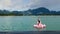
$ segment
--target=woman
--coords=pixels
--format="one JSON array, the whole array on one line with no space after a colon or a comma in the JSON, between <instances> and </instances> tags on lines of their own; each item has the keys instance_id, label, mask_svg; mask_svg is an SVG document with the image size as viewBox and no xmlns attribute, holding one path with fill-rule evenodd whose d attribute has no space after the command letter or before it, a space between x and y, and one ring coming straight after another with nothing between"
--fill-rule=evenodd
<instances>
[{"instance_id":1,"label":"woman","mask_svg":"<svg viewBox=\"0 0 60 34\"><path fill-rule=\"evenodd\" d=\"M46 27L46 25L41 23L41 22L38 18L37 24L33 26L36 28L37 28L41 29Z\"/></svg>"},{"instance_id":2,"label":"woman","mask_svg":"<svg viewBox=\"0 0 60 34\"><path fill-rule=\"evenodd\" d=\"M38 19L37 25L41 24L41 21Z\"/></svg>"}]
</instances>

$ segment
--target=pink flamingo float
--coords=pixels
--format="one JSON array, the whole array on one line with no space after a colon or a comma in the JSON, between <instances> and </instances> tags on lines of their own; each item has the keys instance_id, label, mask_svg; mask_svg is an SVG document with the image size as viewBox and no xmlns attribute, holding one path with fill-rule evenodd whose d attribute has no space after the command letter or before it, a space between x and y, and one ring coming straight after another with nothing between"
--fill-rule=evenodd
<instances>
[{"instance_id":1,"label":"pink flamingo float","mask_svg":"<svg viewBox=\"0 0 60 34\"><path fill-rule=\"evenodd\" d=\"M39 19L38 18L37 24L33 25L35 27L33 28L42 29L46 27L46 26L44 23L43 25Z\"/></svg>"}]
</instances>

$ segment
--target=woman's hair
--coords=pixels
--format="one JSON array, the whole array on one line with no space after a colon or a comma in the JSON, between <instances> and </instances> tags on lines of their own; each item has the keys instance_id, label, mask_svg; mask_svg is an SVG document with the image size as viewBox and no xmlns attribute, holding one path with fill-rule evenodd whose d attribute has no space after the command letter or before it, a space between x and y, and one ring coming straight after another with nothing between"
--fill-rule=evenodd
<instances>
[{"instance_id":1,"label":"woman's hair","mask_svg":"<svg viewBox=\"0 0 60 34\"><path fill-rule=\"evenodd\" d=\"M40 23L40 20L37 21Z\"/></svg>"}]
</instances>

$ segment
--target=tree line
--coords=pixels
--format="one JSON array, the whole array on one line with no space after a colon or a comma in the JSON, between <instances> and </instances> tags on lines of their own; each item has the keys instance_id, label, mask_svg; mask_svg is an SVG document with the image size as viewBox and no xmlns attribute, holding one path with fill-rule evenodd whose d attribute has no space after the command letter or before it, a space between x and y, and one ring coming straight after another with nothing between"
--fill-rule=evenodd
<instances>
[{"instance_id":1,"label":"tree line","mask_svg":"<svg viewBox=\"0 0 60 34\"><path fill-rule=\"evenodd\" d=\"M60 15L60 11L53 11L48 9L44 7L39 7L39 8L26 10L27 11L14 11L4 10L0 10L0 15L3 16L7 15L7 16L11 15L16 16L28 15Z\"/></svg>"}]
</instances>

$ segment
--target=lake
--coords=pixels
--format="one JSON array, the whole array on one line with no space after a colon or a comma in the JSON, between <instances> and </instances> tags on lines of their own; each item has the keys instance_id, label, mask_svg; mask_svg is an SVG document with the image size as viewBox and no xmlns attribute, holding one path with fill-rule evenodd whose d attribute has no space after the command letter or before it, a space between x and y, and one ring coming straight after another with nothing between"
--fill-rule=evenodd
<instances>
[{"instance_id":1,"label":"lake","mask_svg":"<svg viewBox=\"0 0 60 34\"><path fill-rule=\"evenodd\" d=\"M0 16L0 31L39 31L32 26L35 24L36 24L38 17L39 17L42 23L47 25L45 29L42 30L45 31L54 31L58 30L56 31L60 30L60 16Z\"/></svg>"}]
</instances>

